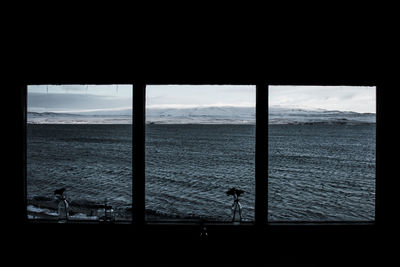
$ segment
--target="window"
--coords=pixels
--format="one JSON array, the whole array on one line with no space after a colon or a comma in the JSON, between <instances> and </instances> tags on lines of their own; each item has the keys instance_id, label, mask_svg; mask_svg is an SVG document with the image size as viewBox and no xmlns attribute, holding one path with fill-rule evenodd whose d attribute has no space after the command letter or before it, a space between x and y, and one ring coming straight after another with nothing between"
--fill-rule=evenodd
<instances>
[{"instance_id":1,"label":"window","mask_svg":"<svg viewBox=\"0 0 400 267\"><path fill-rule=\"evenodd\" d=\"M239 220L242 215L242 221L254 221L255 132L255 86L225 85L149 85L146 89L146 215L146 221L175 220L191 220L224 221ZM226 193L232 187L245 191L240 197L241 210L239 215L239 205L232 210L233 196Z\"/></svg>"},{"instance_id":2,"label":"window","mask_svg":"<svg viewBox=\"0 0 400 267\"><path fill-rule=\"evenodd\" d=\"M67 204L69 213L68 221L132 221L132 85L29 85L27 89L27 175L26 179L27 209L28 219L44 219L51 220L66 219L60 215Z\"/></svg>"},{"instance_id":3,"label":"window","mask_svg":"<svg viewBox=\"0 0 400 267\"><path fill-rule=\"evenodd\" d=\"M268 173L268 221L373 221L375 217L376 121L376 112L375 87L333 86L270 86L269 90Z\"/></svg>"},{"instance_id":4,"label":"window","mask_svg":"<svg viewBox=\"0 0 400 267\"><path fill-rule=\"evenodd\" d=\"M128 222L139 225L143 222L200 222L223 222L240 221L266 225L270 222L370 222L375 220L376 180L376 88L369 86L288 86L246 85L147 85L143 84L130 85L28 85L27 90L26 163L26 212L30 220L60 220L60 200L65 196L69 207L69 222L107 221ZM245 191L237 200L232 188Z\"/></svg>"}]
</instances>

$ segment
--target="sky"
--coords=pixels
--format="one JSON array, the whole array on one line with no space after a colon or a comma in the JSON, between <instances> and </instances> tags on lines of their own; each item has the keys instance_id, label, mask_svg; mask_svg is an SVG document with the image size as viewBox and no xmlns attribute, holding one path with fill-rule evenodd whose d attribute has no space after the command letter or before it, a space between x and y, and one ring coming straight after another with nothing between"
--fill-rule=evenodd
<instances>
[{"instance_id":1,"label":"sky","mask_svg":"<svg viewBox=\"0 0 400 267\"><path fill-rule=\"evenodd\" d=\"M132 85L29 85L28 90L28 111L39 112L61 112L68 113L103 111L114 111L130 109L132 105ZM269 86L269 106L276 107L288 107L312 109L319 109L376 113L375 87L337 86ZM146 108L185 108L219 106L255 107L255 85L147 85L146 90Z\"/></svg>"},{"instance_id":2,"label":"sky","mask_svg":"<svg viewBox=\"0 0 400 267\"><path fill-rule=\"evenodd\" d=\"M87 112L128 110L132 108L132 85L49 85L30 85L28 88L28 112L48 112L71 113Z\"/></svg>"},{"instance_id":3,"label":"sky","mask_svg":"<svg viewBox=\"0 0 400 267\"><path fill-rule=\"evenodd\" d=\"M222 106L249 107L255 107L255 85L150 85L146 87L146 108L186 108L199 107Z\"/></svg>"},{"instance_id":4,"label":"sky","mask_svg":"<svg viewBox=\"0 0 400 267\"><path fill-rule=\"evenodd\" d=\"M269 86L269 106L294 107L306 109L322 109L329 110L350 111L362 113L376 113L376 87L356 86Z\"/></svg>"}]
</instances>

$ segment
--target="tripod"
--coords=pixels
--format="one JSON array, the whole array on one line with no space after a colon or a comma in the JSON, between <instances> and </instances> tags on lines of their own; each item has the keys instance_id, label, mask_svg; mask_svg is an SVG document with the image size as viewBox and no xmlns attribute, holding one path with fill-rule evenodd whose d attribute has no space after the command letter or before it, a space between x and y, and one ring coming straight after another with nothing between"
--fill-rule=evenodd
<instances>
[{"instance_id":1,"label":"tripod","mask_svg":"<svg viewBox=\"0 0 400 267\"><path fill-rule=\"evenodd\" d=\"M234 194L234 201L232 205L233 215L232 222L234 222L236 214L237 210L238 211L240 220L241 223L242 219L242 207L239 201L239 198L237 194Z\"/></svg>"}]
</instances>

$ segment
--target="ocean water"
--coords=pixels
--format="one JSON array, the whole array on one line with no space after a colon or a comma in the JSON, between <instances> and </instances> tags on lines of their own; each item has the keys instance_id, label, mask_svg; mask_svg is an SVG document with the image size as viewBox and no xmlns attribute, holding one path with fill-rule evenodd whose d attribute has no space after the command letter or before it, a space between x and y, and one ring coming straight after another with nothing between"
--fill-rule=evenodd
<instances>
[{"instance_id":1,"label":"ocean water","mask_svg":"<svg viewBox=\"0 0 400 267\"><path fill-rule=\"evenodd\" d=\"M70 202L70 206L95 209L96 205L104 204L105 200L114 208L117 219L130 219L132 202L132 125L111 125L51 124L27 124L27 195L28 203L32 203L46 207L52 204L54 197L53 193L55 189L66 187L65 195Z\"/></svg>"},{"instance_id":2,"label":"ocean water","mask_svg":"<svg viewBox=\"0 0 400 267\"><path fill-rule=\"evenodd\" d=\"M353 125L321 124L309 125L269 125L269 155L268 210L269 221L369 221L374 220L375 212L375 192L376 124Z\"/></svg>"},{"instance_id":3,"label":"ocean water","mask_svg":"<svg viewBox=\"0 0 400 267\"><path fill-rule=\"evenodd\" d=\"M272 221L310 221L373 220L375 211L375 124L355 125L269 125L269 143L268 218ZM231 206L233 199L225 193L232 186L246 191L240 199L243 209L244 221L254 221L255 125L209 125L193 124L169 125L147 124L146 129L146 203L147 219L162 218L176 218L180 219L203 218L209 220L228 221L232 219ZM54 189L66 187L66 194L72 205L91 207L98 203L104 203L105 198L114 208L118 219L130 219L132 200L132 125L95 125L27 124L27 195L29 204L37 205L52 198Z\"/></svg>"},{"instance_id":4,"label":"ocean water","mask_svg":"<svg viewBox=\"0 0 400 267\"><path fill-rule=\"evenodd\" d=\"M149 124L146 128L146 209L165 215L171 215L178 218L203 218L208 220L229 221L233 218L231 208L233 196L227 196L226 193L232 186L245 191L240 201L243 208L243 215L245 219L250 221L254 219L255 165L255 125L203 125L199 124L165 125Z\"/></svg>"}]
</instances>

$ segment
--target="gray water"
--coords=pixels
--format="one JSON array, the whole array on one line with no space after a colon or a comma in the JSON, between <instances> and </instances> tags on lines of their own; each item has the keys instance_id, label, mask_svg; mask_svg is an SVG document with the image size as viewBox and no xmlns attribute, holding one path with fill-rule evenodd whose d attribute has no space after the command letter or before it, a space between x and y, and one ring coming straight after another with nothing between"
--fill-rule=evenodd
<instances>
[{"instance_id":1,"label":"gray water","mask_svg":"<svg viewBox=\"0 0 400 267\"><path fill-rule=\"evenodd\" d=\"M375 124L362 125L269 125L269 146L268 219L274 221L373 220L375 205ZM241 198L244 219L248 221L254 220L255 125L166 125L148 124L146 128L146 204L147 218L201 218L212 220L229 221L232 217L231 206L233 198L224 193L233 186L246 191ZM114 207L121 218L129 216L132 200L132 125L39 125L29 124L27 139L27 199L51 197L55 189L66 186L68 198L76 203L103 203L105 198Z\"/></svg>"},{"instance_id":2,"label":"gray water","mask_svg":"<svg viewBox=\"0 0 400 267\"><path fill-rule=\"evenodd\" d=\"M27 131L27 200L45 199L54 197L53 193L55 189L66 187L65 193L69 201L80 206L87 206L104 203L106 199L108 204L112 205L116 211L117 217L125 219L130 217L129 211L132 205L132 125L89 125L71 124L67 125L57 124L28 124Z\"/></svg>"},{"instance_id":3,"label":"gray water","mask_svg":"<svg viewBox=\"0 0 400 267\"><path fill-rule=\"evenodd\" d=\"M269 221L367 221L374 220L375 212L375 180L376 128L375 124L357 125L330 125L319 124L315 125L269 125L269 153L268 214Z\"/></svg>"},{"instance_id":4,"label":"gray water","mask_svg":"<svg viewBox=\"0 0 400 267\"><path fill-rule=\"evenodd\" d=\"M210 220L230 221L232 217L231 207L233 200L233 196L227 196L226 193L232 186L246 191L240 201L243 207L243 214L246 220L253 220L254 216L255 166L255 125L249 125L157 125L147 125L146 132L146 209L156 211L161 214L187 218L194 218L199 217Z\"/></svg>"}]
</instances>

